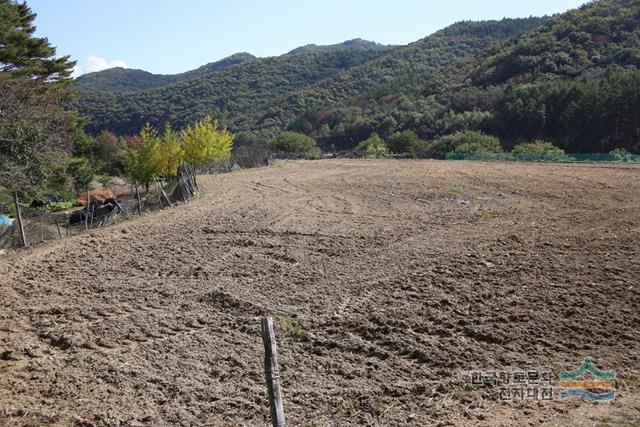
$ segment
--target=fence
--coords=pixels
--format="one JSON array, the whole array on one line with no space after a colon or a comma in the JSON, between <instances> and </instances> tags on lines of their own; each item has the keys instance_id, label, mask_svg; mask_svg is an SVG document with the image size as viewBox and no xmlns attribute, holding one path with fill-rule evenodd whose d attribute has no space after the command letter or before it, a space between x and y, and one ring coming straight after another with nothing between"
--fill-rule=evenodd
<instances>
[{"instance_id":1,"label":"fence","mask_svg":"<svg viewBox=\"0 0 640 427\"><path fill-rule=\"evenodd\" d=\"M534 162L617 162L640 163L640 155L636 155L628 153L584 153L562 154L524 154L502 153L464 153L452 152L446 154L446 160L473 160L496 161L511 161Z\"/></svg>"},{"instance_id":2,"label":"fence","mask_svg":"<svg viewBox=\"0 0 640 427\"><path fill-rule=\"evenodd\" d=\"M133 187L127 194L118 196L117 209L101 206L89 210L85 208L67 212L42 212L36 209L22 207L22 228L17 220L5 230L0 227L0 250L7 249L34 244L49 240L65 238L85 230L98 228L121 221L132 215L158 210L176 203L186 202L196 194L195 171L182 167L179 170L179 178L169 185L164 183L152 183L147 191L139 192L137 187ZM215 164L199 169L197 173L226 173L242 168L253 168L273 164L274 154L261 150L244 150L233 154L229 162ZM15 211L19 210L18 204Z\"/></svg>"},{"instance_id":3,"label":"fence","mask_svg":"<svg viewBox=\"0 0 640 427\"><path fill-rule=\"evenodd\" d=\"M20 222L16 219L7 229L0 233L0 249L9 249L26 245L30 245L49 240L66 238L86 230L99 228L122 221L133 215L159 210L177 203L184 203L195 195L194 186L189 176L180 178L170 184L157 182L151 185L148 190L144 190L141 195L136 187L132 187L130 192L113 199L92 201L90 196L84 199L89 201L82 209L60 212L43 212L33 208L16 206L16 211L20 211Z\"/></svg>"}]
</instances>

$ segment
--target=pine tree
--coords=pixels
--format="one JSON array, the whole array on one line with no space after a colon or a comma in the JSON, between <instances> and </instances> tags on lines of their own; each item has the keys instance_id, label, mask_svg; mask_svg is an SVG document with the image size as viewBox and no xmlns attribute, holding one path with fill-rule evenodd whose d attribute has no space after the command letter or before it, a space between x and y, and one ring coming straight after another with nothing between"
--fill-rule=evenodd
<instances>
[{"instance_id":1,"label":"pine tree","mask_svg":"<svg viewBox=\"0 0 640 427\"><path fill-rule=\"evenodd\" d=\"M55 58L56 49L50 45L46 38L34 37L35 27L33 23L36 16L25 3L18 3L13 0L0 0L0 75L9 75L13 77L21 78L63 82L68 80L76 61L70 61L68 56Z\"/></svg>"}]
</instances>

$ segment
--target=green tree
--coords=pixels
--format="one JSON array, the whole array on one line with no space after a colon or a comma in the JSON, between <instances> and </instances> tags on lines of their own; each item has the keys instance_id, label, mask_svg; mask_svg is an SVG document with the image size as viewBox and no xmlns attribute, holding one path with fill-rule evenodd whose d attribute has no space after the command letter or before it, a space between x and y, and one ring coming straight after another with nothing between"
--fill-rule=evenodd
<instances>
[{"instance_id":1,"label":"green tree","mask_svg":"<svg viewBox=\"0 0 640 427\"><path fill-rule=\"evenodd\" d=\"M95 138L91 151L90 158L98 168L104 173L115 175L123 174L125 171L125 166L123 160L123 152L128 148L123 138L117 136L111 132L107 131L102 131L99 136Z\"/></svg>"},{"instance_id":2,"label":"green tree","mask_svg":"<svg viewBox=\"0 0 640 427\"><path fill-rule=\"evenodd\" d=\"M389 152L388 148L384 141L377 133L373 133L369 138L365 140L358 144L354 150L355 152L367 154L369 156L373 156L377 158Z\"/></svg>"},{"instance_id":3,"label":"green tree","mask_svg":"<svg viewBox=\"0 0 640 427\"><path fill-rule=\"evenodd\" d=\"M95 175L94 169L88 160L83 157L74 157L69 162L66 168L66 172L67 176L71 177L73 181L73 187L77 193L79 193L87 190Z\"/></svg>"},{"instance_id":4,"label":"green tree","mask_svg":"<svg viewBox=\"0 0 640 427\"><path fill-rule=\"evenodd\" d=\"M136 140L135 145L129 150L126 161L126 169L128 177L136 184L143 184L148 190L149 184L158 178L160 173L154 159L155 154L160 141L156 131L147 123L140 132L140 138Z\"/></svg>"},{"instance_id":5,"label":"green tree","mask_svg":"<svg viewBox=\"0 0 640 427\"><path fill-rule=\"evenodd\" d=\"M320 151L316 144L316 141L305 135L300 133L287 131L281 133L274 139L270 141L268 145L271 150L289 153L309 155L314 157L320 155Z\"/></svg>"},{"instance_id":6,"label":"green tree","mask_svg":"<svg viewBox=\"0 0 640 427\"><path fill-rule=\"evenodd\" d=\"M51 89L43 88L43 83L33 80L7 78L0 72L0 186L24 193L33 193L46 186L47 179L55 168L63 165L67 159L67 153L71 151L74 141L80 132L77 118L60 107L62 93L60 89Z\"/></svg>"},{"instance_id":7,"label":"green tree","mask_svg":"<svg viewBox=\"0 0 640 427\"><path fill-rule=\"evenodd\" d=\"M389 150L395 153L411 153L424 151L426 148L426 143L420 140L415 132L411 130L406 130L393 134L388 138L387 143Z\"/></svg>"},{"instance_id":8,"label":"green tree","mask_svg":"<svg viewBox=\"0 0 640 427\"><path fill-rule=\"evenodd\" d=\"M36 28L33 24L36 14L24 3L18 3L13 0L0 0L0 73L6 73L12 77L48 81L56 80L63 81L68 78L76 62L70 61L68 56L55 58L56 49L50 45L47 39L33 36Z\"/></svg>"},{"instance_id":9,"label":"green tree","mask_svg":"<svg viewBox=\"0 0 640 427\"><path fill-rule=\"evenodd\" d=\"M32 37L35 30L33 23L35 16L26 4L8 0L0 0L0 186L23 193L35 194L47 187L49 179L57 171L65 170L74 141L82 137L81 122L75 114L66 112L61 105L69 99L69 90L64 86L74 64L66 57L54 58L55 48L51 47L46 38Z\"/></svg>"}]
</instances>

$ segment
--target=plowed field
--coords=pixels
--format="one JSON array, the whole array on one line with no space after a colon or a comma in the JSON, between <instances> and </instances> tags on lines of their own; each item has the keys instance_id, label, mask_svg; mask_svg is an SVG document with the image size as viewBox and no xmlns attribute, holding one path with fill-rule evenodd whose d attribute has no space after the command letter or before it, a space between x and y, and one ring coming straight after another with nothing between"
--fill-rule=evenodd
<instances>
[{"instance_id":1,"label":"plowed field","mask_svg":"<svg viewBox=\"0 0 640 427\"><path fill-rule=\"evenodd\" d=\"M559 425L628 424L640 422L640 174L639 165L543 164L364 160L279 163L272 167L199 178L206 194L187 204L68 239L29 248L0 260L0 425L267 425L269 414L262 362L261 315L272 314L276 321L287 420L290 425ZM576 369L587 355L601 369L617 372L616 400L608 405L571 400L500 400L498 387L469 385L469 371L558 371Z\"/></svg>"}]
</instances>

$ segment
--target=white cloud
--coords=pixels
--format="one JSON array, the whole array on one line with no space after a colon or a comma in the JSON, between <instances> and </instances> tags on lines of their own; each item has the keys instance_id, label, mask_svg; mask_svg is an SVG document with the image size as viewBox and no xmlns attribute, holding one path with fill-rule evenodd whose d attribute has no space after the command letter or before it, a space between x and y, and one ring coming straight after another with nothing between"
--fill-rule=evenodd
<instances>
[{"instance_id":1,"label":"white cloud","mask_svg":"<svg viewBox=\"0 0 640 427\"><path fill-rule=\"evenodd\" d=\"M107 59L91 55L86 58L82 65L76 65L73 70L72 76L77 77L83 74L88 73L100 71L111 68L118 67L124 68L128 68L128 66L123 60L117 59L112 61L108 61Z\"/></svg>"}]
</instances>

